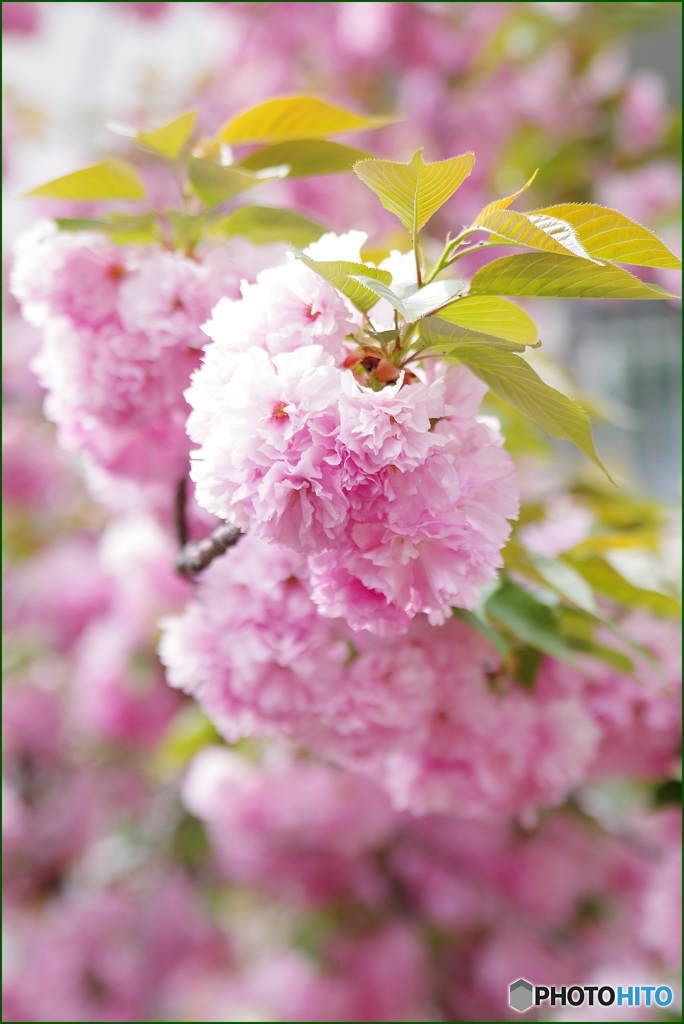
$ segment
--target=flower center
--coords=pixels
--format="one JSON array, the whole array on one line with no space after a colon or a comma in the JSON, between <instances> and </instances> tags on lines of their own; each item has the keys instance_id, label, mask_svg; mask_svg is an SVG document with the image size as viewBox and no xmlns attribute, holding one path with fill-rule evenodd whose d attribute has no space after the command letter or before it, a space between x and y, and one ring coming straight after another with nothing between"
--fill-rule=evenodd
<instances>
[{"instance_id":1,"label":"flower center","mask_svg":"<svg viewBox=\"0 0 684 1024\"><path fill-rule=\"evenodd\" d=\"M271 419L276 420L288 420L289 416L285 409L285 402L279 402L274 405L271 415Z\"/></svg>"}]
</instances>

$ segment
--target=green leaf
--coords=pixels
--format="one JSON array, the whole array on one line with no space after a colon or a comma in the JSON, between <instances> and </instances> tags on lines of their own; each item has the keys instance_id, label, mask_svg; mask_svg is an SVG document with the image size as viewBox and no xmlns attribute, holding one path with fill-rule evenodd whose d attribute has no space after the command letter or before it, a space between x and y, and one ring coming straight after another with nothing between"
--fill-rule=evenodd
<instances>
[{"instance_id":1,"label":"green leaf","mask_svg":"<svg viewBox=\"0 0 684 1024\"><path fill-rule=\"evenodd\" d=\"M617 635L619 639L624 641L619 632L608 622L604 622L592 614L576 608L567 608L563 607L556 610L561 631L573 650L587 654L623 672L630 673L634 671L633 661L622 651L595 641L596 630L600 627L604 632L606 626Z\"/></svg>"},{"instance_id":2,"label":"green leaf","mask_svg":"<svg viewBox=\"0 0 684 1024\"><path fill-rule=\"evenodd\" d=\"M384 207L394 214L414 237L433 215L453 194L472 171L475 159L472 153L432 163L425 163L419 149L408 163L373 158L361 161L353 167L356 174L380 199Z\"/></svg>"},{"instance_id":3,"label":"green leaf","mask_svg":"<svg viewBox=\"0 0 684 1024\"><path fill-rule=\"evenodd\" d=\"M378 128L398 120L394 117L380 116L363 116L308 95L297 95L268 100L246 110L233 117L220 128L215 140L229 144L258 143L277 143L300 139L324 139L335 135Z\"/></svg>"},{"instance_id":4,"label":"green leaf","mask_svg":"<svg viewBox=\"0 0 684 1024\"><path fill-rule=\"evenodd\" d=\"M499 200L496 200L489 204L477 215L481 218L486 218L492 213L496 211L506 210L512 204L514 200L531 186L536 178L538 172L536 169L529 179L522 187L512 194Z\"/></svg>"},{"instance_id":5,"label":"green leaf","mask_svg":"<svg viewBox=\"0 0 684 1024\"><path fill-rule=\"evenodd\" d=\"M538 342L538 331L534 322L527 313L511 302L503 298L484 296L467 296L442 308L435 315L440 319L455 325L488 335L514 342L521 346L536 346Z\"/></svg>"},{"instance_id":6,"label":"green leaf","mask_svg":"<svg viewBox=\"0 0 684 1024\"><path fill-rule=\"evenodd\" d=\"M360 310L365 314L378 300L378 294L362 281L380 282L388 285L392 280L390 272L369 267L364 264L342 261L317 261L293 246L292 253L312 270L337 288Z\"/></svg>"},{"instance_id":7,"label":"green leaf","mask_svg":"<svg viewBox=\"0 0 684 1024\"><path fill-rule=\"evenodd\" d=\"M287 178L297 178L340 173L350 170L355 163L369 156L365 151L326 140L312 139L300 139L263 147L239 162L237 166L252 172L272 168L288 168Z\"/></svg>"},{"instance_id":8,"label":"green leaf","mask_svg":"<svg viewBox=\"0 0 684 1024\"><path fill-rule=\"evenodd\" d=\"M506 579L488 599L485 605L486 615L505 628L515 637L527 644L547 654L565 661L571 660L571 650L561 633L557 619L553 609L537 600L533 594Z\"/></svg>"},{"instance_id":9,"label":"green leaf","mask_svg":"<svg viewBox=\"0 0 684 1024\"><path fill-rule=\"evenodd\" d=\"M117 243L150 243L156 241L159 237L159 224L156 216L152 213L137 215L114 215L104 218L56 218L56 224L60 230L71 231L97 231L105 234Z\"/></svg>"},{"instance_id":10,"label":"green leaf","mask_svg":"<svg viewBox=\"0 0 684 1024\"><path fill-rule=\"evenodd\" d=\"M526 575L533 581L549 587L557 594L577 607L591 614L596 614L596 606L592 590L588 583L574 567L562 559L552 559L528 548L516 541L510 541L504 552L505 563L508 568Z\"/></svg>"},{"instance_id":11,"label":"green leaf","mask_svg":"<svg viewBox=\"0 0 684 1024\"><path fill-rule=\"evenodd\" d=\"M140 200L145 198L144 185L133 166L121 160L108 160L55 179L23 194L25 198L45 198L87 202L105 200Z\"/></svg>"},{"instance_id":12,"label":"green leaf","mask_svg":"<svg viewBox=\"0 0 684 1024\"><path fill-rule=\"evenodd\" d=\"M635 265L674 269L681 269L681 262L654 233L617 211L594 204L569 203L534 210L528 217L542 215L561 219L573 227L577 236L588 252L599 259Z\"/></svg>"},{"instance_id":13,"label":"green leaf","mask_svg":"<svg viewBox=\"0 0 684 1024\"><path fill-rule=\"evenodd\" d=\"M679 618L682 613L681 602L669 595L638 587L630 582L607 561L596 555L585 559L573 561L574 567L595 590L616 602L631 608L644 608L657 615Z\"/></svg>"},{"instance_id":14,"label":"green leaf","mask_svg":"<svg viewBox=\"0 0 684 1024\"><path fill-rule=\"evenodd\" d=\"M188 172L190 184L198 198L207 206L213 206L259 185L266 179L244 170L232 166L223 166L211 160L191 156L188 163Z\"/></svg>"},{"instance_id":15,"label":"green leaf","mask_svg":"<svg viewBox=\"0 0 684 1024\"><path fill-rule=\"evenodd\" d=\"M490 242L497 242L500 238L500 244L516 245L548 252L563 254L571 254L594 263L598 262L583 246L571 224L558 218L539 213L531 214L520 213L515 211L499 209L481 213L475 220L472 226L490 232Z\"/></svg>"},{"instance_id":16,"label":"green leaf","mask_svg":"<svg viewBox=\"0 0 684 1024\"><path fill-rule=\"evenodd\" d=\"M512 647L505 637L481 617L473 612L458 608L452 608L452 614L461 620L486 639L500 655L505 665L510 668L512 664Z\"/></svg>"},{"instance_id":17,"label":"green leaf","mask_svg":"<svg viewBox=\"0 0 684 1024\"><path fill-rule=\"evenodd\" d=\"M415 346L421 355L435 357L442 356L446 358L454 357L458 359L460 346L464 344L468 346L480 345L511 352L524 352L523 344L468 329L445 321L435 316L421 320L419 328L419 341Z\"/></svg>"},{"instance_id":18,"label":"green leaf","mask_svg":"<svg viewBox=\"0 0 684 1024\"><path fill-rule=\"evenodd\" d=\"M191 250L203 239L207 226L207 214L203 213L193 215L171 210L166 210L165 215L173 229L174 243L177 247Z\"/></svg>"},{"instance_id":19,"label":"green leaf","mask_svg":"<svg viewBox=\"0 0 684 1024\"><path fill-rule=\"evenodd\" d=\"M215 728L208 718L202 713L197 705L189 704L180 710L175 716L152 756L152 764L164 774L169 774L184 768L197 752L208 745L222 742Z\"/></svg>"},{"instance_id":20,"label":"green leaf","mask_svg":"<svg viewBox=\"0 0 684 1024\"><path fill-rule=\"evenodd\" d=\"M667 779L657 785L653 792L653 796L652 800L653 806L657 809L674 805L678 809L682 804L682 783L681 779Z\"/></svg>"},{"instance_id":21,"label":"green leaf","mask_svg":"<svg viewBox=\"0 0 684 1024\"><path fill-rule=\"evenodd\" d=\"M466 286L463 281L435 281L402 300L395 294L382 281L375 280L370 276L358 275L356 280L376 293L376 298L385 298L409 324L415 323L450 302L456 294Z\"/></svg>"},{"instance_id":22,"label":"green leaf","mask_svg":"<svg viewBox=\"0 0 684 1024\"><path fill-rule=\"evenodd\" d=\"M316 221L290 210L252 205L246 205L236 210L221 220L211 229L210 233L231 237L236 235L244 237L258 245L284 241L297 246L306 246L319 238L327 229Z\"/></svg>"},{"instance_id":23,"label":"green leaf","mask_svg":"<svg viewBox=\"0 0 684 1024\"><path fill-rule=\"evenodd\" d=\"M599 266L574 256L545 253L532 253L503 257L479 269L471 281L470 294L549 296L564 298L659 299L674 297L657 286L645 284L624 269L611 265Z\"/></svg>"},{"instance_id":24,"label":"green leaf","mask_svg":"<svg viewBox=\"0 0 684 1024\"><path fill-rule=\"evenodd\" d=\"M576 638L568 638L572 650L583 653L612 667L621 672L628 674L634 672L634 665L631 659L623 653L611 647L593 641Z\"/></svg>"},{"instance_id":25,"label":"green leaf","mask_svg":"<svg viewBox=\"0 0 684 1024\"><path fill-rule=\"evenodd\" d=\"M595 450L589 418L582 408L566 396L545 383L525 360L513 353L463 344L454 355L487 384L490 389L538 423L555 437L571 441L603 470L608 475L601 463Z\"/></svg>"},{"instance_id":26,"label":"green leaf","mask_svg":"<svg viewBox=\"0 0 684 1024\"><path fill-rule=\"evenodd\" d=\"M190 111L180 115L169 122L152 131L146 132L138 132L135 137L137 142L144 147L171 161L177 160L194 132L197 116L197 111Z\"/></svg>"}]
</instances>

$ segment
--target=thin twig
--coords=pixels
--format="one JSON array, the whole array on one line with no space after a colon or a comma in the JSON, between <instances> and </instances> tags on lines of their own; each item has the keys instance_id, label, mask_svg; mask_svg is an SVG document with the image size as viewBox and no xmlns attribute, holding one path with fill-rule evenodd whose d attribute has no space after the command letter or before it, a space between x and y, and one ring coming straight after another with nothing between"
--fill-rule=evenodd
<instances>
[{"instance_id":1,"label":"thin twig","mask_svg":"<svg viewBox=\"0 0 684 1024\"><path fill-rule=\"evenodd\" d=\"M187 477L183 477L180 481L177 488L175 498L175 524L177 541L180 548L184 548L188 541L188 532L186 507L187 497Z\"/></svg>"},{"instance_id":2,"label":"thin twig","mask_svg":"<svg viewBox=\"0 0 684 1024\"><path fill-rule=\"evenodd\" d=\"M180 552L176 562L176 569L178 573L186 578L191 579L210 565L213 560L224 554L227 549L235 545L243 534L239 528L227 523L225 523L215 529L210 536L196 543L187 543Z\"/></svg>"}]
</instances>

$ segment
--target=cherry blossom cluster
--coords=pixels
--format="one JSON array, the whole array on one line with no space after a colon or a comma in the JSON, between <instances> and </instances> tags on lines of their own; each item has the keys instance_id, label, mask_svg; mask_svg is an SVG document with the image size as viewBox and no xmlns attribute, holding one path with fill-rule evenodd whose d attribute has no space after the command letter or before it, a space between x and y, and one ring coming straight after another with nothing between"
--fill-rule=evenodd
<instances>
[{"instance_id":1,"label":"cherry blossom cluster","mask_svg":"<svg viewBox=\"0 0 684 1024\"><path fill-rule=\"evenodd\" d=\"M198 328L220 297L238 293L240 280L262 266L264 258L274 258L273 249L260 252L245 243L213 248L199 259L158 248L123 247L94 232L58 232L53 222L40 222L18 242L12 275L12 290L21 304L24 318L42 332L42 344L32 366L47 393L45 412L58 425L60 444L68 450L85 452L96 465L119 478L133 479L139 483L176 482L186 475L189 446L184 426L188 411L182 392L198 363L205 338Z\"/></svg>"},{"instance_id":2,"label":"cherry blossom cluster","mask_svg":"<svg viewBox=\"0 0 684 1024\"><path fill-rule=\"evenodd\" d=\"M588 658L570 666L549 658L543 661L532 692L510 678L493 646L454 617L440 627L430 626L425 616L417 616L406 634L389 644L365 631L352 631L344 620L321 617L314 603L305 558L248 535L227 558L210 566L199 584L198 595L181 616L165 620L160 650L170 684L192 694L230 742L250 735L286 738L346 767L364 773L384 787L397 807L420 813L451 813L493 820L514 812L527 813L559 803L586 780L631 772L655 778L674 769L679 741L678 694L682 679L675 660L679 642L676 626L638 614L624 627L655 653L657 664L642 660L636 679ZM638 732L639 752L632 750Z\"/></svg>"},{"instance_id":3,"label":"cherry blossom cluster","mask_svg":"<svg viewBox=\"0 0 684 1024\"><path fill-rule=\"evenodd\" d=\"M254 284L243 286L240 300L221 299L205 329L212 341L186 395L192 409L187 430L197 445L191 472L200 506L265 540L281 544L307 556L314 602L324 615L346 617L353 627L388 634L404 631L414 616L422 612L438 624L453 606L474 607L481 587L493 579L518 506L513 465L495 426L476 417L485 387L466 370L443 366L422 375L404 372L371 386L364 361L354 356L361 315L328 283L291 255L286 265L262 271ZM355 231L344 237L325 236L307 250L313 258L357 260L365 236ZM387 313L379 308L376 323Z\"/></svg>"}]
</instances>

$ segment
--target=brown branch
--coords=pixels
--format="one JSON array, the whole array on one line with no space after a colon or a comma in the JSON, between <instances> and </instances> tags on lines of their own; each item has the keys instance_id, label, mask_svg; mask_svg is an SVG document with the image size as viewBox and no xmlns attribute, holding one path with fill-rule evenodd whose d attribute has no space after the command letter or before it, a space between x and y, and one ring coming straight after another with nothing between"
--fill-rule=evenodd
<instances>
[{"instance_id":1,"label":"brown branch","mask_svg":"<svg viewBox=\"0 0 684 1024\"><path fill-rule=\"evenodd\" d=\"M187 493L187 477L183 477L180 481L176 490L174 506L176 536L179 547L184 548L188 542L187 511L186 513Z\"/></svg>"},{"instance_id":2,"label":"brown branch","mask_svg":"<svg viewBox=\"0 0 684 1024\"><path fill-rule=\"evenodd\" d=\"M186 578L191 579L210 565L213 560L225 553L227 549L235 545L243 534L239 528L228 523L224 523L215 529L210 536L196 543L186 543L176 559L176 571Z\"/></svg>"}]
</instances>

